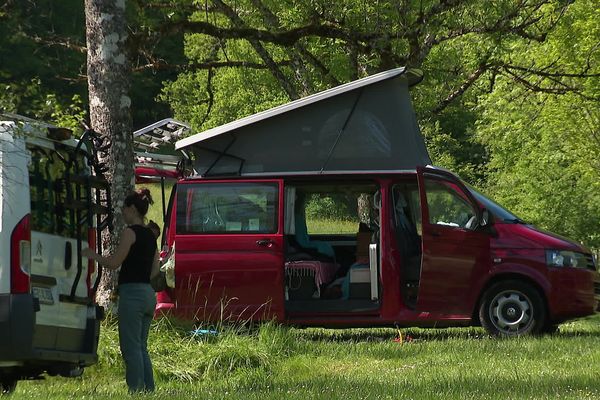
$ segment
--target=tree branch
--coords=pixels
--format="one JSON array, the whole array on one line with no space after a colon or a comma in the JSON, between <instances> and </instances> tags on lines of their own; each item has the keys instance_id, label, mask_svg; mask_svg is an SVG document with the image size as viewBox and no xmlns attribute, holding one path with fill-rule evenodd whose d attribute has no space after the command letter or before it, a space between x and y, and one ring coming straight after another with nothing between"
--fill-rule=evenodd
<instances>
[{"instance_id":1,"label":"tree branch","mask_svg":"<svg viewBox=\"0 0 600 400\"><path fill-rule=\"evenodd\" d=\"M208 118L212 109L214 102L214 94L212 86L212 80L214 75L214 71L212 68L208 70L207 83L207 91L209 96L208 100L208 104L206 112L201 122L200 121L200 126L202 126Z\"/></svg>"},{"instance_id":2,"label":"tree branch","mask_svg":"<svg viewBox=\"0 0 600 400\"><path fill-rule=\"evenodd\" d=\"M299 99L298 93L291 83L285 76L279 68L268 52L260 42L260 39L250 37L244 39L248 40L254 49L263 61L269 68L271 72L278 81L291 100ZM248 29L244 22L232 8L220 0L213 0L214 2L223 12L238 29Z\"/></svg>"},{"instance_id":3,"label":"tree branch","mask_svg":"<svg viewBox=\"0 0 600 400\"><path fill-rule=\"evenodd\" d=\"M487 56L486 59L482 61L476 70L472 72L462 84L455 90L451 93L434 108L431 113L434 115L440 114L445 108L457 98L464 94L478 79L479 77L491 67L491 65L487 63Z\"/></svg>"},{"instance_id":4,"label":"tree branch","mask_svg":"<svg viewBox=\"0 0 600 400\"><path fill-rule=\"evenodd\" d=\"M245 26L236 26L229 28L224 28L202 21L178 21L166 23L159 28L161 33L165 35L184 32L204 34L224 39L252 39L284 46L291 46L304 37L308 37L312 36L325 38L347 40L352 39L366 42L369 41L382 38L384 36L379 33L367 33L356 31L350 31L328 24L317 23L303 26L284 31L276 32L261 29L249 28Z\"/></svg>"},{"instance_id":5,"label":"tree branch","mask_svg":"<svg viewBox=\"0 0 600 400\"><path fill-rule=\"evenodd\" d=\"M297 80L301 83L303 90L303 95L308 95L315 92L310 79L309 74L300 55L304 48L300 42L296 42L293 46L293 49L285 46L284 50L291 60L294 73ZM273 29L278 32L281 28L281 23L275 14L259 0L251 0L251 2L259 11L265 24Z\"/></svg>"},{"instance_id":6,"label":"tree branch","mask_svg":"<svg viewBox=\"0 0 600 400\"><path fill-rule=\"evenodd\" d=\"M76 51L85 55L88 49L83 45L79 43L73 41L69 38L61 37L57 36L41 37L37 35L30 36L25 35L30 39L36 43L39 44L50 47L62 47L67 49Z\"/></svg>"},{"instance_id":7,"label":"tree branch","mask_svg":"<svg viewBox=\"0 0 600 400\"><path fill-rule=\"evenodd\" d=\"M154 61L149 63L132 68L132 71L137 72L148 70L172 70L176 71L199 70L207 70L223 68L240 68L263 69L269 69L268 65L245 61L209 61L197 63L181 64L172 64L161 61ZM280 66L289 66L292 62L288 60L284 60L277 63Z\"/></svg>"}]
</instances>

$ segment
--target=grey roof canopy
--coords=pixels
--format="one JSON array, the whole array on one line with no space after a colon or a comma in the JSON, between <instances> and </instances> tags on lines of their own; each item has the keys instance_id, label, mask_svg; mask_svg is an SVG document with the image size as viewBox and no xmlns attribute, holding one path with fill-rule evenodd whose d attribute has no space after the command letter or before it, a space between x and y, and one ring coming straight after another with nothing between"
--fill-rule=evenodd
<instances>
[{"instance_id":1,"label":"grey roof canopy","mask_svg":"<svg viewBox=\"0 0 600 400\"><path fill-rule=\"evenodd\" d=\"M195 172L202 176L235 174L244 175L315 173L329 173L355 171L384 171L413 169L417 166L432 164L419 130L409 95L409 87L419 82L422 77L419 71L397 68L339 86L227 124L208 130L178 141L175 148L181 150L192 159Z\"/></svg>"}]
</instances>

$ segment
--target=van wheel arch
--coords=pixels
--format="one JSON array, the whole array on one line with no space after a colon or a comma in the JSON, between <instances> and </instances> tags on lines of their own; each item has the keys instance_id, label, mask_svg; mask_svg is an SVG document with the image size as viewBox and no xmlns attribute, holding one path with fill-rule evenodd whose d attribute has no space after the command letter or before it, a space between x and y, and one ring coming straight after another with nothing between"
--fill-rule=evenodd
<instances>
[{"instance_id":1,"label":"van wheel arch","mask_svg":"<svg viewBox=\"0 0 600 400\"><path fill-rule=\"evenodd\" d=\"M495 277L488 281L482 288L479 294L472 313L472 323L477 326L481 326L481 322L479 313L484 296L491 287L502 282L511 281L521 282L530 286L537 291L542 301L545 313L546 321L545 326L549 326L554 325L550 319L548 303L545 293L541 286L536 282L527 276L518 274L503 274Z\"/></svg>"}]
</instances>

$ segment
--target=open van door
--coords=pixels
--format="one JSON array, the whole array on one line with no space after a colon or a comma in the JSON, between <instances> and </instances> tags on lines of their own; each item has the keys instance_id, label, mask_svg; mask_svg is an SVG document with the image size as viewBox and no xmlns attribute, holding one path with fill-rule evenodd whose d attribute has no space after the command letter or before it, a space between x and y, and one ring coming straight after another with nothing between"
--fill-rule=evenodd
<instances>
[{"instance_id":1,"label":"open van door","mask_svg":"<svg viewBox=\"0 0 600 400\"><path fill-rule=\"evenodd\" d=\"M474 282L490 265L489 234L479 227L482 216L482 210L470 192L460 180L449 172L433 168L417 168L422 214L422 263L417 304L418 311L471 317L473 303L470 288L474 287Z\"/></svg>"}]
</instances>

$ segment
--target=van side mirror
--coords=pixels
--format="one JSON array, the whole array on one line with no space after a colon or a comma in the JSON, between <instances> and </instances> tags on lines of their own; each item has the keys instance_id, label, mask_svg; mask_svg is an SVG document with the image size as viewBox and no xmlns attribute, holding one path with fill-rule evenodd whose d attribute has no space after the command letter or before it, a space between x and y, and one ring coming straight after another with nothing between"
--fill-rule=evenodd
<instances>
[{"instance_id":1,"label":"van side mirror","mask_svg":"<svg viewBox=\"0 0 600 400\"><path fill-rule=\"evenodd\" d=\"M483 209L481 213L481 219L479 225L481 227L486 227L490 225L491 224L491 220L489 211L487 209Z\"/></svg>"}]
</instances>

